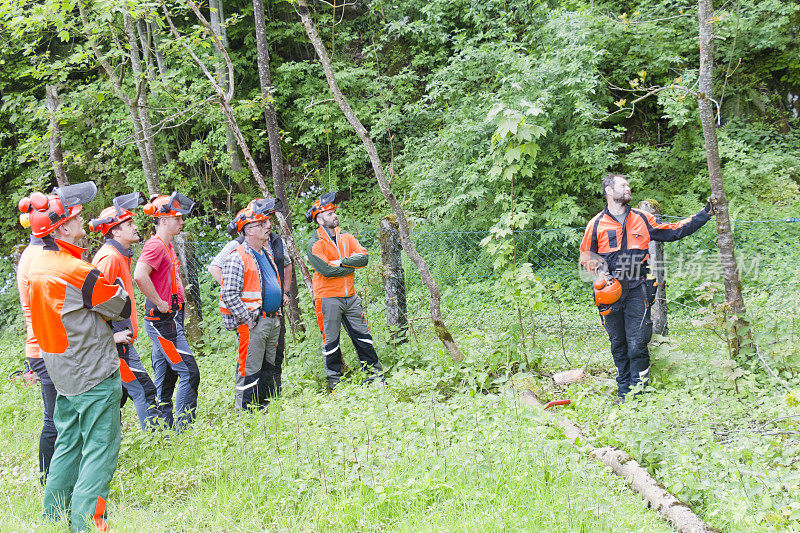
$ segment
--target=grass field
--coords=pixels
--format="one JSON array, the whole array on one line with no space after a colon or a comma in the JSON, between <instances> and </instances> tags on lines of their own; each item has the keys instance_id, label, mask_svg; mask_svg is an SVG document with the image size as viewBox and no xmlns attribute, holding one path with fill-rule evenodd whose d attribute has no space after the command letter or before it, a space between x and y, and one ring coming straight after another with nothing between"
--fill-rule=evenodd
<instances>
[{"instance_id":1,"label":"grass field","mask_svg":"<svg viewBox=\"0 0 800 533\"><path fill-rule=\"evenodd\" d=\"M672 529L608 469L588 458L551 425L552 418L516 402L507 385L532 388L543 400L570 397L574 404L557 412L577 421L595 446L613 445L627 452L707 522L723 531L800 531L800 427L795 332L798 292L793 276L782 285L752 286L747 294L755 335L764 346L763 357L777 370L784 385L771 377L757 360L743 367L731 366L724 337L694 297L696 290L674 282L670 340L652 349L653 380L650 392L639 402L613 407L614 388L607 383L614 375L606 337L594 311L579 297L525 317L521 328L514 310L485 304L492 290L481 284L445 291L452 310L461 310L456 337L467 358L463 364L452 365L423 319L417 322L407 344L391 349L377 291L365 296L367 313L381 358L390 371L388 388L361 388L354 374L333 395L324 388L317 333L309 319L307 340L290 343L282 396L266 413L235 414L233 407L233 334L219 330L218 317L209 313L200 365L202 375L198 419L192 430L169 439L141 433L131 404L123 409L123 445L109 500L109 522L116 531L502 531L658 531ZM61 531L66 526L44 526L40 518L42 491L37 479L37 449L42 406L38 388L3 378L22 364L22 328L15 322L0 339L0 531ZM575 367L586 368L592 379L563 389L556 388L538 373L526 371L526 359L544 373ZM136 341L140 354L150 353L147 338ZM354 366L353 349L344 341L345 359ZM463 314L479 304L481 313ZM425 313L418 300L414 312Z\"/></svg>"},{"instance_id":2,"label":"grass field","mask_svg":"<svg viewBox=\"0 0 800 533\"><path fill-rule=\"evenodd\" d=\"M110 497L109 524L116 531L309 531L490 531L513 530L542 531L661 531L670 529L614 476L606 469L577 453L555 430L545 424L542 414L514 401L510 395L458 394L445 399L429 387L428 376L399 371L388 388L364 388L348 383L332 394L300 389L302 367L288 363L286 396L266 413L237 414L233 411L230 358L201 358L202 383L198 421L190 431L167 440L140 432L131 405L124 408L122 450ZM36 459L41 406L38 388L4 380L0 386L0 450L0 527L5 531L60 530L64 527L43 527L40 517L42 491L37 480ZM12 357L19 339L7 335L3 340L2 372L16 367Z\"/></svg>"}]
</instances>

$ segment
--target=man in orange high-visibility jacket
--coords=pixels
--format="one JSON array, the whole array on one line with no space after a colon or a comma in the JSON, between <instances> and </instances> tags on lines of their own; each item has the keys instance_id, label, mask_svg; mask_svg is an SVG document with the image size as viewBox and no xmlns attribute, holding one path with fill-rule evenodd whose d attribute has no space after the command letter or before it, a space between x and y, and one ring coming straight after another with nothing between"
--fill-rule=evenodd
<instances>
[{"instance_id":1,"label":"man in orange high-visibility jacket","mask_svg":"<svg viewBox=\"0 0 800 533\"><path fill-rule=\"evenodd\" d=\"M227 258L223 266L219 305L226 329L238 331L238 354L235 376L235 404L237 411L252 407L263 409L268 407L270 398L278 393L279 365L277 359L277 351L281 330L280 316L283 297L279 272L269 245L272 222L271 217L279 207L273 199L259 199L238 213L233 222L237 230L245 239Z\"/></svg>"},{"instance_id":2,"label":"man in orange high-visibility jacket","mask_svg":"<svg viewBox=\"0 0 800 533\"><path fill-rule=\"evenodd\" d=\"M105 242L91 261L103 274L106 279L120 282L131 297L132 311L130 319L111 322L118 353L123 390L123 404L126 398L131 398L143 430L156 429L160 413L157 402L155 385L142 364L141 359L133 344L139 332L131 269L132 245L141 240L134 222L132 210L141 203L138 191L116 197L112 206L105 209L89 223L90 230L100 232L105 238Z\"/></svg>"},{"instance_id":3,"label":"man in orange high-visibility jacket","mask_svg":"<svg viewBox=\"0 0 800 533\"><path fill-rule=\"evenodd\" d=\"M710 199L705 208L695 215L675 223L661 223L650 213L629 207L631 188L623 174L608 174L602 181L602 187L608 206L588 223L580 248L580 263L592 275L609 277L619 281L622 289L621 298L606 308L601 308L602 319L610 340L612 353L617 372L618 402L623 402L627 393L639 384L644 387L649 377L650 358L647 346L652 336L652 322L649 309L655 297L655 284L647 279L650 241L674 241L690 235L700 229L714 213Z\"/></svg>"},{"instance_id":4,"label":"man in orange high-visibility jacket","mask_svg":"<svg viewBox=\"0 0 800 533\"><path fill-rule=\"evenodd\" d=\"M96 267L79 259L84 251L74 243L85 234L80 215L81 205L95 197L96 187L92 181L55 189L54 194L47 196L37 192L19 202L20 211L28 214L33 235L43 239L43 251L30 264L28 287L32 327L49 375L57 391L54 419L58 434L45 488L43 517L48 520L58 520L65 516L70 517L73 531L95 528L108 530L104 517L110 483L117 464L121 434L119 406L122 394L117 353L112 332L106 321L127 319L131 312L131 300L123 288L106 280Z\"/></svg>"},{"instance_id":5,"label":"man in orange high-visibility jacket","mask_svg":"<svg viewBox=\"0 0 800 533\"><path fill-rule=\"evenodd\" d=\"M21 306L26 322L26 334L25 355L29 368L39 377L44 410L44 421L39 440L39 467L41 476L40 481L44 485L54 449L57 433L53 419L53 415L57 393L41 357L38 343L32 329L30 307L28 297L28 279L31 262L42 253L44 244L40 238L31 235L30 242L21 255L17 267L17 283ZM27 213L21 215L21 221L24 227L30 227Z\"/></svg>"},{"instance_id":6,"label":"man in orange high-visibility jacket","mask_svg":"<svg viewBox=\"0 0 800 533\"><path fill-rule=\"evenodd\" d=\"M342 354L339 343L340 327L344 326L353 343L362 367L368 374L367 383L379 379L378 384L384 381L380 375L383 370L376 353L362 306L361 298L354 292L354 270L368 265L368 251L351 235L340 231L336 210L340 201L346 198L346 193L332 192L325 194L313 204L306 214L307 221L316 223L318 227L307 243L307 257L315 271L313 279L313 294L318 322L323 339L323 362L329 386L334 389L342 378Z\"/></svg>"},{"instance_id":7,"label":"man in orange high-visibility jacket","mask_svg":"<svg viewBox=\"0 0 800 533\"><path fill-rule=\"evenodd\" d=\"M289 288L292 282L293 274L293 266L285 243L279 234L274 232L269 235L268 246L275 264L278 269L280 285L284 293L282 300L282 310L280 316L281 325L274 363L265 362L269 370L267 382L267 397L273 397L280 394L282 386L282 369L285 358L285 339L286 333L284 308L289 304ZM228 233L234 238L214 257L208 267L209 273L221 286L223 282L222 273L225 262L234 250L244 243L245 239L240 233L239 220L235 219L227 227ZM271 205L274 201L274 208L282 211L282 202L278 199L272 199L256 198L249 203L248 207L258 206L260 204ZM274 224L271 218L269 224L274 228Z\"/></svg>"}]
</instances>

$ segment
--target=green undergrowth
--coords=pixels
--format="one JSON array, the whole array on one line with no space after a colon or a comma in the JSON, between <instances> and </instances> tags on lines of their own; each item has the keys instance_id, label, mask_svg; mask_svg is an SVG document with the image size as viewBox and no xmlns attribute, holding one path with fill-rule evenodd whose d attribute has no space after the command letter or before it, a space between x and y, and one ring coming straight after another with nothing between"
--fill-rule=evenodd
<instances>
[{"instance_id":1,"label":"green undergrowth","mask_svg":"<svg viewBox=\"0 0 800 533\"><path fill-rule=\"evenodd\" d=\"M469 531L480 530L573 531L668 531L668 527L619 479L572 448L557 431L545 424L543 414L514 401L512 395L455 393L447 398L425 386L425 377L407 370L397 370L387 388L365 388L347 380L333 395L301 386L305 369L290 359L285 375L286 393L265 413L235 414L232 403L231 357L200 358L202 376L198 420L190 431L167 440L139 432L132 407L123 409L123 439L120 459L109 499L109 523L116 531L251 531L255 530L306 531ZM0 450L0 529L5 531L62 530L58 526L44 527L40 521L42 491L37 482L36 454L41 413L39 389L3 379L0 389ZM5 374L18 366L13 354L19 341L5 337L0 365Z\"/></svg>"},{"instance_id":2,"label":"green undergrowth","mask_svg":"<svg viewBox=\"0 0 800 533\"><path fill-rule=\"evenodd\" d=\"M198 420L192 430L167 441L139 432L132 405L123 409L124 434L120 462L110 498L110 521L115 530L313 530L470 531L474 530L577 531L658 531L667 527L621 480L573 446L552 425L552 418L513 401L507 391L510 384L533 389L542 400L572 398L573 405L556 411L578 422L592 445L622 448L712 526L724 531L800 531L800 419L798 413L797 333L798 285L793 271L769 284L750 283L746 294L751 330L766 361L788 388L772 378L756 358L742 366L729 359L724 331L715 320L714 299L703 299L719 287L671 280L670 336L652 347L652 384L643 399L614 407L615 377L606 335L585 294L567 292L557 300L548 295L536 309L492 300L492 281L447 288L445 313L466 360L454 365L432 332L422 295L411 293L413 326L408 331L409 342L394 347L382 313L383 301L375 291L364 291L365 310L389 383L388 388L359 388L362 375L352 371L334 395L327 390L319 354L321 340L312 313L304 311L306 334L288 334L283 396L268 413L240 415L233 411L232 371L236 336L221 329L219 318L208 305L200 364L202 374ZM22 364L22 328L19 320L10 324L0 343L0 530L43 529L39 517L42 493L36 481L36 454L41 413L39 390L3 378ZM554 388L547 375L579 366L592 378L564 389ZM342 339L345 361L353 369L358 363L349 341ZM136 345L149 369L149 339L141 335Z\"/></svg>"},{"instance_id":3,"label":"green undergrowth","mask_svg":"<svg viewBox=\"0 0 800 533\"><path fill-rule=\"evenodd\" d=\"M598 447L611 445L626 451L672 493L689 504L695 512L713 526L725 531L751 531L800 530L800 412L797 405L800 380L795 379L795 369L779 367L782 355L765 347L762 354L788 386L779 385L757 361L750 368L737 366L728 359L726 343L714 332L696 325L697 321L692 315L673 316L670 340L651 348L652 381L648 393L639 399L632 399L620 406L613 405L614 385L597 376L564 389L554 389L541 380L533 383L542 399L571 398L574 405L560 411L581 426L589 442Z\"/></svg>"}]
</instances>

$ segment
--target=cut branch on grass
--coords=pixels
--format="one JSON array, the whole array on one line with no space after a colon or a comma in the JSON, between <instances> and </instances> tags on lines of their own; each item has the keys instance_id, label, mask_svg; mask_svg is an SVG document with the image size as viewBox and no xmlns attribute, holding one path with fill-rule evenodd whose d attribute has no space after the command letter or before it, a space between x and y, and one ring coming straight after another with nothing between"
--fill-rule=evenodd
<instances>
[{"instance_id":1,"label":"cut branch on grass","mask_svg":"<svg viewBox=\"0 0 800 533\"><path fill-rule=\"evenodd\" d=\"M306 0L298 0L297 12L322 65L330 91L344 115L361 140L368 155L381 191L396 218L403 248L409 258L416 266L430 293L430 305L433 324L435 332L449 354L454 361L462 361L464 357L443 319L441 311L441 291L431 273L426 261L419 253L410 238L410 229L404 210L394 194L388 181L375 145L371 137L348 103L339 87L326 49L311 18Z\"/></svg>"},{"instance_id":2,"label":"cut branch on grass","mask_svg":"<svg viewBox=\"0 0 800 533\"><path fill-rule=\"evenodd\" d=\"M631 488L641 496L652 508L656 510L680 532L691 533L711 532L715 531L691 510L689 506L678 499L664 488L635 460L621 450L611 447L597 448L588 443L580 427L566 417L554 416L551 419L562 430L569 441L575 443L580 443L591 457L595 458L612 469L616 474L624 478ZM538 399L530 390L525 390L519 396L523 403L536 408L543 408L543 404Z\"/></svg>"}]
</instances>

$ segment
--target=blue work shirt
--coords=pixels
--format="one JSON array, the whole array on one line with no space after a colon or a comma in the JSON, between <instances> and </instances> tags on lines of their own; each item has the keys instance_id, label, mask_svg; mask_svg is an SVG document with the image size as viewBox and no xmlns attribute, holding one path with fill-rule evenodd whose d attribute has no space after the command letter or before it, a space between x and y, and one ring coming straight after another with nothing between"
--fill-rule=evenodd
<instances>
[{"instance_id":1,"label":"blue work shirt","mask_svg":"<svg viewBox=\"0 0 800 533\"><path fill-rule=\"evenodd\" d=\"M282 300L282 293L277 274L269 259L265 254L257 252L253 249L253 254L259 266L261 276L262 292L262 311L269 313L275 312L280 308Z\"/></svg>"}]
</instances>

